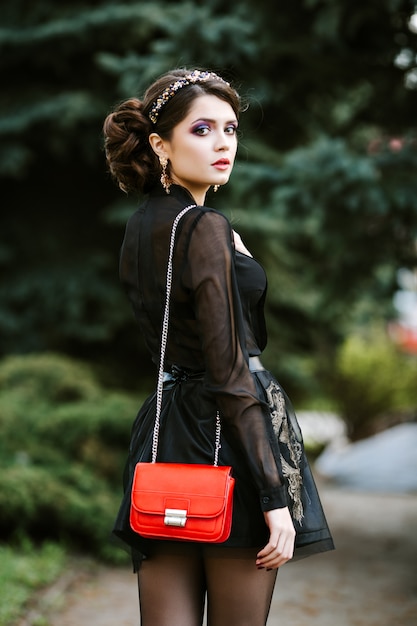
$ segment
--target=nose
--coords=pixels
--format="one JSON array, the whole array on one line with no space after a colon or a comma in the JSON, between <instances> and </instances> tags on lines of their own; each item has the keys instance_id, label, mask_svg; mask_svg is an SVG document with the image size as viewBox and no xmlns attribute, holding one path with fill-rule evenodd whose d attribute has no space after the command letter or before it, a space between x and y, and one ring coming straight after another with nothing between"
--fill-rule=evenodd
<instances>
[{"instance_id":1,"label":"nose","mask_svg":"<svg viewBox=\"0 0 417 626\"><path fill-rule=\"evenodd\" d=\"M219 151L227 151L230 149L231 141L231 137L222 131L220 131L216 143L216 150Z\"/></svg>"}]
</instances>

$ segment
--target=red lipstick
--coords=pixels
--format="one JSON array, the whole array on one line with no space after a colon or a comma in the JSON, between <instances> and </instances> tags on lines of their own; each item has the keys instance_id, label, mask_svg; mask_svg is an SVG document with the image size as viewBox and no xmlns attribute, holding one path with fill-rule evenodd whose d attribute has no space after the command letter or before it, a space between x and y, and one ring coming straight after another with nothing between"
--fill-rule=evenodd
<instances>
[{"instance_id":1,"label":"red lipstick","mask_svg":"<svg viewBox=\"0 0 417 626\"><path fill-rule=\"evenodd\" d=\"M216 161L217 162L212 163L212 166L217 168L218 169L223 170L227 169L230 165L230 163L229 159L225 158L222 158Z\"/></svg>"}]
</instances>

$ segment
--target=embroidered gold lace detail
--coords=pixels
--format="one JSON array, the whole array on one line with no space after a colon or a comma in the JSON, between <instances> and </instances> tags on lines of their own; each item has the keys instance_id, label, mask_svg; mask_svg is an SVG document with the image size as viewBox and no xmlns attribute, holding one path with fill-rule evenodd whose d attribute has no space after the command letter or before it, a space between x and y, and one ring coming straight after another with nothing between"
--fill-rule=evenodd
<instances>
[{"instance_id":1,"label":"embroidered gold lace detail","mask_svg":"<svg viewBox=\"0 0 417 626\"><path fill-rule=\"evenodd\" d=\"M286 409L284 396L277 383L271 381L266 391L267 398L271 413L271 419L274 432L280 445L281 451L280 455L283 474L288 486L288 493L292 502L292 512L293 518L301 524L304 514L301 498L302 478L300 468L300 463L302 455L302 448L300 443L296 438L290 426ZM283 455L281 445L286 446L288 453L288 457L286 460Z\"/></svg>"}]
</instances>

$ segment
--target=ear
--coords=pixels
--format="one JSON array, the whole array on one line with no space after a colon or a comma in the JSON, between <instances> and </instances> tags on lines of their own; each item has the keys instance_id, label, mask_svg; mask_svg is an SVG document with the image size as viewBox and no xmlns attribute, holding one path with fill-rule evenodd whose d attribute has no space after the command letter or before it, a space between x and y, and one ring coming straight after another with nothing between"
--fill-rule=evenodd
<instances>
[{"instance_id":1,"label":"ear","mask_svg":"<svg viewBox=\"0 0 417 626\"><path fill-rule=\"evenodd\" d=\"M167 158L168 156L164 140L156 133L151 133L148 139L152 149L158 157L163 157Z\"/></svg>"}]
</instances>

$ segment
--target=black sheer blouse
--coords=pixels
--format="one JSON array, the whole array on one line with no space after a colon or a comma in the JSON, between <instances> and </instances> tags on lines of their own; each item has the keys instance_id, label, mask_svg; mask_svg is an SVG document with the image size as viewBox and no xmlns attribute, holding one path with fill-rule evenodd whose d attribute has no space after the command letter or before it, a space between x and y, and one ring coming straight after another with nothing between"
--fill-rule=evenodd
<instances>
[{"instance_id":1,"label":"black sheer blouse","mask_svg":"<svg viewBox=\"0 0 417 626\"><path fill-rule=\"evenodd\" d=\"M262 511L287 506L286 490L283 484L279 451L268 427L269 409L258 396L253 378L247 364L248 356L260 355L267 342L263 310L266 288L266 276L260 265L250 257L235 251L231 226L225 216L210 208L198 206L184 215L178 226L173 266L170 319L165 368L168 372L173 364L195 372L204 372L204 387L214 396L224 422L238 447L244 451L252 477L257 487ZM120 260L120 276L129 298L147 346L155 364L159 364L159 347L166 286L166 272L170 236L173 220L184 207L195 203L186 189L173 185L169 196L162 189L156 188L132 216L127 225Z\"/></svg>"}]
</instances>

